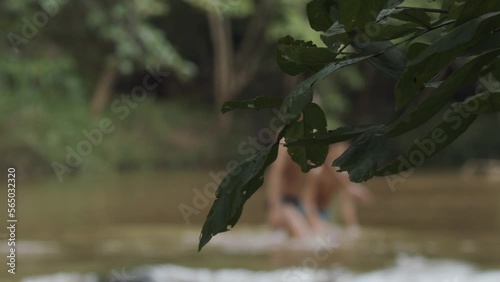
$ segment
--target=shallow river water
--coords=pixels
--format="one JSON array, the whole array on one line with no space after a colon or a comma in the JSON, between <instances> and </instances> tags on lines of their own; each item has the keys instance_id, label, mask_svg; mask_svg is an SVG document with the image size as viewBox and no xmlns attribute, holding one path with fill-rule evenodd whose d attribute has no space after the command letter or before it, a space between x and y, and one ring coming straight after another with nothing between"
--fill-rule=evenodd
<instances>
[{"instance_id":1,"label":"shallow river water","mask_svg":"<svg viewBox=\"0 0 500 282\"><path fill-rule=\"evenodd\" d=\"M265 219L264 193L259 192L250 201L244 212L242 220L232 231L218 236L200 253L195 252L199 231L210 205L200 199L198 212L187 218L180 212L181 205L194 206L193 198L211 179L207 171L181 172L102 176L90 181L75 178L66 182L20 183L18 191L19 216L17 273L15 277L4 272L0 273L0 281L47 282L84 282L125 281L134 282L179 281L183 282L228 281L288 281L377 282L381 281L440 282L500 282L500 185L478 179L462 179L456 173L424 174L410 177L395 190L390 190L385 179L377 179L366 184L377 198L372 205L360 208L359 212L363 230L358 239L340 232L324 238L313 238L304 242L290 242L282 232L269 230L263 223ZM3 258L8 250L1 247L0 254ZM6 239L5 233L1 233L1 239ZM0 244L6 247L6 241L2 240Z\"/></svg>"}]
</instances>

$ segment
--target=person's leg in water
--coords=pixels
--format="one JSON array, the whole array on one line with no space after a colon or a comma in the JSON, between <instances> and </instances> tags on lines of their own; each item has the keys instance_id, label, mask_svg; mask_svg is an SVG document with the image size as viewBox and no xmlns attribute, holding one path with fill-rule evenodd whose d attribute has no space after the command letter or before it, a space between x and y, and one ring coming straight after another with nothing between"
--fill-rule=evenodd
<instances>
[{"instance_id":1,"label":"person's leg in water","mask_svg":"<svg viewBox=\"0 0 500 282\"><path fill-rule=\"evenodd\" d=\"M270 211L272 219L270 221L271 225L276 228L281 228L287 230L288 234L293 238L302 239L308 237L310 237L312 233L303 213L303 209L298 199L288 197L284 197L278 207L273 210L275 211Z\"/></svg>"},{"instance_id":2,"label":"person's leg in water","mask_svg":"<svg viewBox=\"0 0 500 282\"><path fill-rule=\"evenodd\" d=\"M324 180L322 179L324 176L323 168L321 167L310 171L302 195L302 199L304 206L305 217L312 231L316 235L322 236L331 232L334 228L329 219L325 218L326 213L330 200L333 196L334 190L329 187L325 190Z\"/></svg>"},{"instance_id":3,"label":"person's leg in water","mask_svg":"<svg viewBox=\"0 0 500 282\"><path fill-rule=\"evenodd\" d=\"M329 165L347 149L347 144L336 144L330 146L328 155L324 165L311 171L308 176L305 187L302 194L305 210L305 214L308 221L316 234L323 234L334 228L330 221L321 216L322 211L328 210L331 200L338 195L341 206L341 212L344 223L349 230L357 232L351 232L358 234L360 229L359 227L355 200L359 198L366 202L370 201L370 196L369 192L363 189L361 185L350 182L348 174L344 172L338 172L337 169Z\"/></svg>"},{"instance_id":4,"label":"person's leg in water","mask_svg":"<svg viewBox=\"0 0 500 282\"><path fill-rule=\"evenodd\" d=\"M288 154L285 147L280 146L277 159L270 169L269 174L266 178L269 179L266 186L267 194L267 205L269 209L268 217L268 221L271 226L275 228L284 228L292 238L303 238L309 236L311 232L303 213L301 209L303 210L299 200L301 187L304 175L300 170L299 166L295 164Z\"/></svg>"},{"instance_id":5,"label":"person's leg in water","mask_svg":"<svg viewBox=\"0 0 500 282\"><path fill-rule=\"evenodd\" d=\"M303 209L300 203L297 198L296 203L283 203L283 218L285 225L288 229L288 231L292 238L298 238L300 239L312 236L311 235L311 231L307 221L304 216Z\"/></svg>"}]
</instances>

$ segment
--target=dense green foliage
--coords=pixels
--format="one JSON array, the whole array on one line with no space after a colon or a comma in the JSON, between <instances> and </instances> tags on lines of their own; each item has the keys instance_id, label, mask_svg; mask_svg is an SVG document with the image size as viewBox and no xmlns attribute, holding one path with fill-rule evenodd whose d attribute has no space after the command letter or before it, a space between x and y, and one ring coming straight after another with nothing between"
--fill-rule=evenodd
<instances>
[{"instance_id":1,"label":"dense green foliage","mask_svg":"<svg viewBox=\"0 0 500 282\"><path fill-rule=\"evenodd\" d=\"M346 152L332 164L347 172L353 182L363 182L375 176L387 176L403 172L421 164L461 135L482 114L500 111L500 92L498 87L500 54L500 2L493 0L454 0L436 1L428 7L403 6L406 1L376 0L372 1L352 0L312 0L307 7L310 26L321 33L321 39L327 47L319 47L313 43L285 37L278 44L277 61L283 71L291 76L307 71L317 72L301 83L283 101L280 107L283 125L276 141L236 167L219 186L216 200L203 227L199 250L216 234L227 230L236 224L246 201L262 184L265 170L276 157L278 142L284 135L290 156L305 172L324 163L327 145L352 139L352 144ZM340 128L327 133L324 115L321 108L312 103L314 88L318 81L345 67L367 61L377 69L397 81L394 90L396 114L391 122ZM440 123L423 136L415 140L415 146L396 158L389 148L392 140L427 124L439 113L443 113ZM225 106L256 109L276 106L263 97L244 103L232 103ZM456 93L464 87L472 85L477 91L465 99L458 99Z\"/></svg>"},{"instance_id":2,"label":"dense green foliage","mask_svg":"<svg viewBox=\"0 0 500 282\"><path fill-rule=\"evenodd\" d=\"M130 95L133 88L141 84L144 77L150 68L158 68L171 74L159 87L149 91L147 100L135 109L131 109L128 117L115 123L117 130L92 152L71 175L91 176L95 173L136 169L156 169L213 166L238 157L237 153L226 148L236 146L258 122L241 115L234 119L234 126L242 129L228 138L211 135L216 117L213 104L214 95L209 87L213 78L209 70L214 63L211 59L211 40L207 25L206 12L196 1L160 0L114 1L7 0L0 2L0 29L5 36L0 45L0 54L3 59L0 69L0 128L5 135L0 144L0 152L5 153L0 165L18 165L18 169L33 172L32 176L49 177L54 175L50 164L54 161L63 162L67 154L66 145L74 148L84 137L81 131L94 129L102 117L116 118L111 108L112 103L124 95ZM301 3L297 5L287 6L286 13L279 10L277 5L269 8L274 18L263 30L265 40L263 46L266 56L263 60L266 66L274 64L273 51L276 35L295 30L294 36L311 37ZM235 20L233 36L239 39L250 18L260 16L255 14L254 1L232 1L221 1L216 7L221 14ZM90 110L103 70L110 65L116 69L115 82L110 86L109 99L100 114L94 115ZM283 96L284 91L280 91L282 74L276 66L267 75L275 82L276 96ZM244 96L257 90L253 86L236 94ZM42 14L47 14L47 21L42 20ZM11 152L21 152L19 158Z\"/></svg>"}]
</instances>

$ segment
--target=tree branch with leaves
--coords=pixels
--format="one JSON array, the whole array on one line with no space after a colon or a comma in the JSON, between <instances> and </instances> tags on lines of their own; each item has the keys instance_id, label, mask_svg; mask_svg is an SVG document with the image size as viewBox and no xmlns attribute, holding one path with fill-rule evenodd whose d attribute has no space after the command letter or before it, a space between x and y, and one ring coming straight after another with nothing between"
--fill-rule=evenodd
<instances>
[{"instance_id":1,"label":"tree branch with leaves","mask_svg":"<svg viewBox=\"0 0 500 282\"><path fill-rule=\"evenodd\" d=\"M404 0L313 0L307 4L310 26L320 34L324 47L287 36L280 40L277 47L277 61L282 70L289 75L297 75L306 72L314 72L312 76L300 83L280 104L279 109L284 117L277 141L284 136L288 152L293 160L306 172L323 164L327 154L329 144L351 140L351 146L331 164L339 167L339 171L347 171L352 182L362 182L377 176L393 176L420 165L459 137L480 115L500 111L500 89L484 86L483 82L486 75L492 75L497 83L500 78L500 2L492 0L441 1L441 9L403 6ZM328 130L323 122L324 114L320 107L312 106L313 90L317 82L341 69L362 62L369 62L379 71L397 80L394 88L395 118L387 123L374 123ZM199 251L218 233L227 231L237 223L246 201L263 185L265 169L275 160L279 145L276 141L243 162L226 177L217 190L216 198L202 230L199 247ZM440 112L444 112L442 121L419 140L439 140L428 153L419 152L419 161L411 161L420 148L417 144L396 157L391 153L390 144L394 139L427 124ZM276 102L270 98L260 97L253 100L227 103L223 108L225 112L236 109L251 109L258 110L276 107ZM483 92L471 94L465 101L455 101L455 95L463 86L476 85ZM454 62L459 59L465 63L445 78L441 74ZM420 41L424 36L432 33L440 35L428 43Z\"/></svg>"}]
</instances>

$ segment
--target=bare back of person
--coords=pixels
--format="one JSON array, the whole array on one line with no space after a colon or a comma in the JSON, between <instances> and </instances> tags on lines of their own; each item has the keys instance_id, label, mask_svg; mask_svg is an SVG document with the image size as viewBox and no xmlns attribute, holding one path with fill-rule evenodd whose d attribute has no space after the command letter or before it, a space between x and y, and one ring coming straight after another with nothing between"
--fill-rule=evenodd
<instances>
[{"instance_id":1,"label":"bare back of person","mask_svg":"<svg viewBox=\"0 0 500 282\"><path fill-rule=\"evenodd\" d=\"M337 171L337 168L331 165L333 161L337 158L344 152L347 147L344 143L336 143L338 144L331 145L326 159L324 165L319 168L317 168L314 177L316 178L315 197L315 201L319 209L328 209L332 198L341 190L343 184L341 180L341 173Z\"/></svg>"},{"instance_id":2,"label":"bare back of person","mask_svg":"<svg viewBox=\"0 0 500 282\"><path fill-rule=\"evenodd\" d=\"M315 201L319 210L328 210L330 207L331 199L335 197L340 191L342 185L337 176L336 173L328 169L324 169L315 177L318 177L316 190Z\"/></svg>"}]
</instances>

